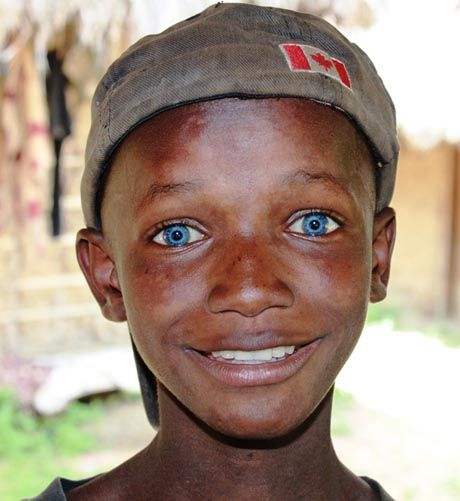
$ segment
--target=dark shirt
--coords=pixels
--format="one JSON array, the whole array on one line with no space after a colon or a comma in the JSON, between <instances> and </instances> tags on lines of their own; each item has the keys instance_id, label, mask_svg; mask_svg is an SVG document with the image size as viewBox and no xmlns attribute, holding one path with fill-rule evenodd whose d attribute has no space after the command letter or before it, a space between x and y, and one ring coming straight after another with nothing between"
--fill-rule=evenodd
<instances>
[{"instance_id":1,"label":"dark shirt","mask_svg":"<svg viewBox=\"0 0 460 501\"><path fill-rule=\"evenodd\" d=\"M48 486L46 490L36 497L22 500L23 501L66 501L66 493L73 489L86 483L92 480L94 477L87 479L76 481L60 478L58 477ZM380 501L395 501L377 482L367 477L360 477L365 481L366 481L379 497Z\"/></svg>"}]
</instances>

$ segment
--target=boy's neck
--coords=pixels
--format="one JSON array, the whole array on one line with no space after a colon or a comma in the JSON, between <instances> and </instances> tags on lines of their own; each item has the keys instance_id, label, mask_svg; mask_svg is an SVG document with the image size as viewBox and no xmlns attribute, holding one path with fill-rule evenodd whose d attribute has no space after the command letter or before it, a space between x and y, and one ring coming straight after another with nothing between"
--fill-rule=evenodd
<instances>
[{"instance_id":1,"label":"boy's neck","mask_svg":"<svg viewBox=\"0 0 460 501\"><path fill-rule=\"evenodd\" d=\"M271 500L310 499L314 500L369 499L373 497L355 497L361 487L364 493L368 488L341 464L334 451L330 435L330 426L332 402L332 389L307 421L286 437L264 441L248 441L225 438L216 434L182 408L172 395L160 388L159 394L161 414L161 428L155 440L141 455L144 466L150 468L149 476L154 482L153 490L159 499L258 499Z\"/></svg>"}]
</instances>

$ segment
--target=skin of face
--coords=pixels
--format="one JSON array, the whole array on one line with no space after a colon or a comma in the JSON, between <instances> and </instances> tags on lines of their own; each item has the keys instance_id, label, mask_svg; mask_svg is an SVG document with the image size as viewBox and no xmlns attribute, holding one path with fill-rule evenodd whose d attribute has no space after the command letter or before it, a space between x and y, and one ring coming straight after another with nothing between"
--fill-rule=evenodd
<instances>
[{"instance_id":1,"label":"skin of face","mask_svg":"<svg viewBox=\"0 0 460 501\"><path fill-rule=\"evenodd\" d=\"M229 98L183 106L163 113L139 126L126 138L116 152L106 182L101 211L103 231L85 229L78 232L77 249L80 264L106 318L127 323L139 353L159 382L160 403L167 398L172 404L160 410L161 422L174 418L174 413L186 412L218 434L239 439L270 439L291 433L307 420L329 392L337 375L354 348L363 326L369 300L378 301L385 297L395 230L394 210L387 208L375 216L375 185L371 155L361 135L344 114L319 103L297 99L237 99ZM313 343L314 348L306 359L289 377L265 384L232 385L216 376L198 361L209 352L221 350L253 350L273 346L303 346ZM165 226L179 223L193 229L194 240L181 248L159 244ZM313 211L325 214L333 230L320 236L304 234L300 222Z\"/></svg>"}]
</instances>

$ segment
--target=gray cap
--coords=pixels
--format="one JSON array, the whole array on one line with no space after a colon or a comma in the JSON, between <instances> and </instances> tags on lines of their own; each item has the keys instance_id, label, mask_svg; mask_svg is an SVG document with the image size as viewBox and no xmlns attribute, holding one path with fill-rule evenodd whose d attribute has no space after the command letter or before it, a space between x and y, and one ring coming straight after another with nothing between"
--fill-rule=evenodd
<instances>
[{"instance_id":1,"label":"gray cap","mask_svg":"<svg viewBox=\"0 0 460 501\"><path fill-rule=\"evenodd\" d=\"M88 227L100 228L98 194L112 153L129 132L146 120L162 112L185 104L227 97L291 97L311 99L339 109L363 132L374 154L378 184L377 211L388 205L392 196L399 148L396 131L395 111L392 101L372 63L363 51L349 41L328 22L315 16L282 9L244 4L218 4L208 8L200 14L173 26L162 33L142 38L113 63L97 87L92 105L92 123L86 150L86 163L81 186L82 207ZM154 426L158 424L155 378L142 360L134 345L134 350L144 403L150 421Z\"/></svg>"},{"instance_id":2,"label":"gray cap","mask_svg":"<svg viewBox=\"0 0 460 501\"><path fill-rule=\"evenodd\" d=\"M208 8L200 14L173 26L159 34L146 36L133 45L112 64L97 87L92 104L92 123L87 143L85 168L81 186L82 207L86 223L89 227L100 228L97 196L110 156L125 137L142 122L163 111L190 103L226 97L294 97L311 99L329 105L342 111L358 126L367 138L375 156L379 182L377 210L388 205L392 196L399 148L397 138L394 105L371 61L361 49L350 42L328 22L315 16L282 9L244 4L225 4L219 3Z\"/></svg>"}]
</instances>

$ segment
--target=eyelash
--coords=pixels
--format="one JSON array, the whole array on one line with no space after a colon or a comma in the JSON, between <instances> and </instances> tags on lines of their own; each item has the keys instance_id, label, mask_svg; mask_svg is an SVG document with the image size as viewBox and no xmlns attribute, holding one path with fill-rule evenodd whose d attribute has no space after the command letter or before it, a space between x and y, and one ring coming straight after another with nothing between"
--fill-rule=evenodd
<instances>
[{"instance_id":1,"label":"eyelash","mask_svg":"<svg viewBox=\"0 0 460 501\"><path fill-rule=\"evenodd\" d=\"M172 221L163 222L158 225L157 230L150 240L162 246L172 248L183 248L198 241L204 240L206 236L203 232L199 230L187 220ZM341 222L327 211L323 210L311 210L299 216L289 224L289 229L296 225L306 232L306 223L310 222L310 224L316 223L315 226L319 224L319 228L309 227L310 234L295 230L290 232L300 235L303 235L312 238L319 238L335 231L342 226ZM187 239L193 238L192 241L182 242Z\"/></svg>"},{"instance_id":2,"label":"eyelash","mask_svg":"<svg viewBox=\"0 0 460 501\"><path fill-rule=\"evenodd\" d=\"M197 229L190 221L186 220L178 220L176 221L169 221L160 223L157 227L157 230L151 238L150 240L154 241L156 243L165 247L176 248L183 248L188 244L200 240L198 241L204 240L205 236L204 232ZM203 238L197 238L192 242L187 242L183 244L177 238L177 245L165 243L165 238L172 237L172 240L175 240L174 236L173 231L175 227L180 228L185 228L186 232L185 234L189 236L196 237L199 235Z\"/></svg>"},{"instance_id":3,"label":"eyelash","mask_svg":"<svg viewBox=\"0 0 460 501\"><path fill-rule=\"evenodd\" d=\"M333 232L342 227L343 223L336 217L326 210L320 210L314 209L306 212L301 215L296 217L294 221L289 224L289 229L296 225L301 226L306 232L297 231L297 228L292 232L299 235L302 235L313 238L319 238ZM310 218L311 223L315 222L320 224L320 228L310 227L310 234L307 233L305 227L307 222L307 218Z\"/></svg>"}]
</instances>

